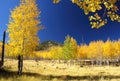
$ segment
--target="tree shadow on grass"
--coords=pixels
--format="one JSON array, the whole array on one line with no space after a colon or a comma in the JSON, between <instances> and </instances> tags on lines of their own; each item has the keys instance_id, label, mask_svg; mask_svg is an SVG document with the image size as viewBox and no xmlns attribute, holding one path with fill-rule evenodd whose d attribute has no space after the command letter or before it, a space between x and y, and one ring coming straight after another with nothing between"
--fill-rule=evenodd
<instances>
[{"instance_id":1,"label":"tree shadow on grass","mask_svg":"<svg viewBox=\"0 0 120 81\"><path fill-rule=\"evenodd\" d=\"M115 79L120 79L120 76L110 75L97 75L93 76L89 75L83 76L77 76L63 75L59 76L51 75L43 75L35 73L25 72L23 72L21 76L26 76L31 77L32 76L37 78L41 78L43 80L51 80L55 78L57 79L64 80L93 80L97 81L101 79L102 78L106 80ZM4 70L6 69L4 69L0 69L0 77L5 78L18 77L20 76L16 74L18 73L14 71Z\"/></svg>"},{"instance_id":2,"label":"tree shadow on grass","mask_svg":"<svg viewBox=\"0 0 120 81\"><path fill-rule=\"evenodd\" d=\"M7 78L16 76L20 76L17 74L17 71L13 71L7 70L2 68L1 70L0 68L0 77L4 77ZM22 75L22 76L26 75L27 76L33 76L37 77L41 75L40 74L27 72L23 72Z\"/></svg>"}]
</instances>

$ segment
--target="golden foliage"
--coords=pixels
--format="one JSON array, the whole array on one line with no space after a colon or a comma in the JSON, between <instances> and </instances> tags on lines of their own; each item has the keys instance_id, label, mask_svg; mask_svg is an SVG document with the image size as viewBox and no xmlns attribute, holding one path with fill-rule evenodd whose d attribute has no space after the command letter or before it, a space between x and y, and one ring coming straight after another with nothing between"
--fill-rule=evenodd
<instances>
[{"instance_id":1,"label":"golden foliage","mask_svg":"<svg viewBox=\"0 0 120 81\"><path fill-rule=\"evenodd\" d=\"M38 18L40 14L40 13L37 7L35 0L21 0L21 2L19 6L18 6L12 11L11 12L10 20L8 25L9 39L10 37L9 41L9 45L11 49L7 52L10 54L15 55L15 56L19 54L22 55L28 55L28 57L30 53L31 55L33 50L34 51L36 47L39 43L39 38L37 37L37 33L40 28L39 26L40 22L38 19Z\"/></svg>"},{"instance_id":2,"label":"golden foliage","mask_svg":"<svg viewBox=\"0 0 120 81\"><path fill-rule=\"evenodd\" d=\"M118 11L119 11L118 5L116 4L120 1L118 0L71 0L73 4L75 4L81 8L79 9L82 9L83 10L85 14L89 16L89 20L92 27L93 28L99 28L103 26L108 22L106 21L110 18L112 21L116 21L120 22L120 16ZM91 14L92 12L92 16Z\"/></svg>"},{"instance_id":3,"label":"golden foliage","mask_svg":"<svg viewBox=\"0 0 120 81\"><path fill-rule=\"evenodd\" d=\"M88 48L87 50L88 46L86 45L85 45L78 46L78 47L77 51L78 49L77 55L77 59L86 59L87 57L87 55L88 51L87 53ZM85 50L86 50L86 51L85 52Z\"/></svg>"},{"instance_id":4,"label":"golden foliage","mask_svg":"<svg viewBox=\"0 0 120 81\"><path fill-rule=\"evenodd\" d=\"M45 51L36 52L36 57L40 57L46 59L46 58L49 59L67 59L65 58L70 59L115 59L119 58L120 54L120 40L116 41L112 41L108 39L106 42L100 41L102 40L98 41L93 41L88 44L90 45L85 44L77 45L75 42L71 44L73 44L72 48L71 46L70 49L67 49L70 47L66 47L70 44L68 44L64 47L64 46L55 46L50 48L49 50ZM72 50L73 48L74 50L74 51ZM62 52L64 51L65 51L66 52ZM75 43L75 46L74 44ZM77 46L77 49L76 47ZM68 54L69 53L71 54ZM72 55L74 56L71 56ZM63 49L65 50L62 49L65 48Z\"/></svg>"}]
</instances>

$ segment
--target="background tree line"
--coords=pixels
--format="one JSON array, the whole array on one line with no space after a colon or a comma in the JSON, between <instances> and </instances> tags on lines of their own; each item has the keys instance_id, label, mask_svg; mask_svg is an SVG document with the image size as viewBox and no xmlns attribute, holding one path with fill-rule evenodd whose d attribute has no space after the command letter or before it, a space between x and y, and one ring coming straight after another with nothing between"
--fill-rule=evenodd
<instances>
[{"instance_id":1,"label":"background tree line","mask_svg":"<svg viewBox=\"0 0 120 81\"><path fill-rule=\"evenodd\" d=\"M110 60L114 59L118 60L120 56L120 40L116 41L112 41L109 39L106 41L105 42L101 40L95 41L90 42L89 44L84 44L86 43L78 45L76 41L73 37L68 36L67 35L63 45L62 46L58 45L59 46L53 46L46 50L37 51L35 54L36 57L40 57L46 59L51 59L64 60L68 60L83 59L89 59L104 60Z\"/></svg>"}]
</instances>

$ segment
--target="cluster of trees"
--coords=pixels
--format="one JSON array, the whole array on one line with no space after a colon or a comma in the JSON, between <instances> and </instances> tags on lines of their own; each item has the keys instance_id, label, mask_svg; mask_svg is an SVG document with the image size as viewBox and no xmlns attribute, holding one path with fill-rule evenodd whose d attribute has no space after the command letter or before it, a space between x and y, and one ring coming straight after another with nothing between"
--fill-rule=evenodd
<instances>
[{"instance_id":1,"label":"cluster of trees","mask_svg":"<svg viewBox=\"0 0 120 81\"><path fill-rule=\"evenodd\" d=\"M75 39L69 36L67 36L64 42L64 45L62 46L55 46L50 48L49 50L45 51L46 50L38 52L37 51L36 56L39 57L46 59L61 59L65 60L78 59L119 59L120 53L120 40L116 41L112 41L108 39L106 42L104 42L101 40L97 41L93 41L88 44L89 45L85 44L77 45L77 43Z\"/></svg>"},{"instance_id":2,"label":"cluster of trees","mask_svg":"<svg viewBox=\"0 0 120 81\"><path fill-rule=\"evenodd\" d=\"M94 41L89 43L91 44L87 45L85 44L78 46L78 54L77 58L88 59L114 59L119 58L120 54L120 40L116 41L110 41L109 38L106 42L100 41Z\"/></svg>"},{"instance_id":3,"label":"cluster of trees","mask_svg":"<svg viewBox=\"0 0 120 81\"><path fill-rule=\"evenodd\" d=\"M54 46L49 49L45 51L46 50L42 51L36 53L36 57L39 57L43 58L47 59L45 58L50 59L65 59L66 60L71 59L75 59L76 58L77 50L77 43L75 39L69 36L67 36L65 42L64 40L64 45L62 46Z\"/></svg>"}]
</instances>

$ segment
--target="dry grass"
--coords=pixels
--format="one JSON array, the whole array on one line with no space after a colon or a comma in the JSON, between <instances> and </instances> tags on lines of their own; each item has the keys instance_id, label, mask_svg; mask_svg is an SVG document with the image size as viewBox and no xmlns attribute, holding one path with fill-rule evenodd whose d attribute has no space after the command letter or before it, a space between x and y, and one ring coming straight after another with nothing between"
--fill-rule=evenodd
<instances>
[{"instance_id":1,"label":"dry grass","mask_svg":"<svg viewBox=\"0 0 120 81\"><path fill-rule=\"evenodd\" d=\"M0 81L28 81L26 80L33 81L43 81L41 80L45 81L49 80L56 81L62 81L66 80L77 81L120 81L120 67L106 66L93 66L95 67L89 66L81 67L77 65L71 66L66 65L68 64L60 64L56 63L56 64L49 61L40 61L36 62L35 60L24 60L23 75L19 77L17 76L15 72L17 72L17 60L5 59L5 61L4 68L7 69L7 70L12 72L13 73L8 72L7 74L13 74L13 77L8 75L7 75L8 77L7 78L3 76L2 77L1 79L0 77Z\"/></svg>"}]
</instances>

